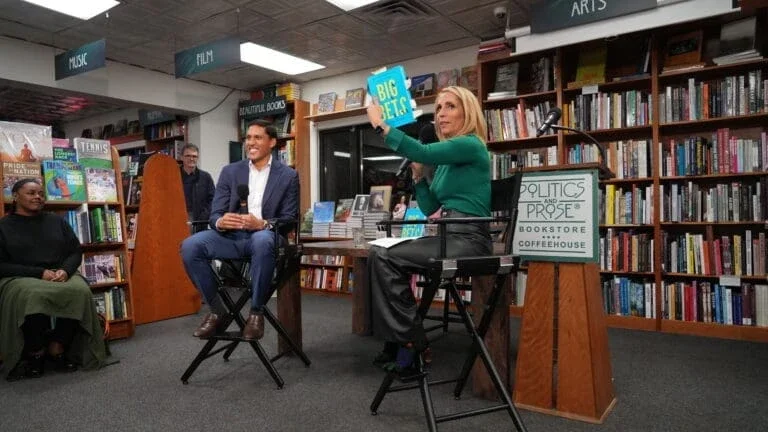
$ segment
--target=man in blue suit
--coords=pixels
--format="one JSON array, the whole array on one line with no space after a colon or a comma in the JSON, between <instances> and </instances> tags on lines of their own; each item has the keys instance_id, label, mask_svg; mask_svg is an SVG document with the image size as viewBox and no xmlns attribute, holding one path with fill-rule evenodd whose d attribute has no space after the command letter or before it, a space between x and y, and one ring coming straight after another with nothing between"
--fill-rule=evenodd
<instances>
[{"instance_id":1,"label":"man in blue suit","mask_svg":"<svg viewBox=\"0 0 768 432\"><path fill-rule=\"evenodd\" d=\"M247 159L229 164L221 171L215 191L210 219L211 230L202 231L184 240L181 247L181 255L188 275L211 309L194 333L196 337L209 337L219 331L219 323L226 311L217 293L217 281L209 263L214 259L250 259L250 272L252 287L251 309L243 335L246 340L261 339L264 331L264 321L262 309L273 293L270 286L275 263L273 254L275 238L269 219L296 219L298 214L299 182L297 172L271 156L276 145L277 131L269 122L258 120L249 125L245 140ZM242 201L238 194L245 191L247 185L247 201Z\"/></svg>"}]
</instances>

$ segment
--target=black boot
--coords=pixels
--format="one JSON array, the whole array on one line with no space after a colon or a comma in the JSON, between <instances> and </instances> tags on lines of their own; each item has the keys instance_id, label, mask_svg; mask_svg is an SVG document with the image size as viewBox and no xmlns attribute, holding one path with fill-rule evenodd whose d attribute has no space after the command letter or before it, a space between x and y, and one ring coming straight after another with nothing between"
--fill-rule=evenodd
<instances>
[{"instance_id":1,"label":"black boot","mask_svg":"<svg viewBox=\"0 0 768 432\"><path fill-rule=\"evenodd\" d=\"M29 354L27 361L26 376L28 378L38 378L44 376L44 368L45 356L42 352L40 353Z\"/></svg>"},{"instance_id":2,"label":"black boot","mask_svg":"<svg viewBox=\"0 0 768 432\"><path fill-rule=\"evenodd\" d=\"M54 370L58 372L64 373L68 373L77 371L78 367L75 363L71 361L62 353L55 355L50 355L49 353L48 359L53 365Z\"/></svg>"}]
</instances>

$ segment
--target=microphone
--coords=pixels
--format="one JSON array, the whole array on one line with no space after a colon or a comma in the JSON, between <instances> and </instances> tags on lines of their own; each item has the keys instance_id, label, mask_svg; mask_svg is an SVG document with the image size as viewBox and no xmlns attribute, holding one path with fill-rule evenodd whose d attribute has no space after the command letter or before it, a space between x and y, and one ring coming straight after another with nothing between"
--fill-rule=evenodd
<instances>
[{"instance_id":1,"label":"microphone","mask_svg":"<svg viewBox=\"0 0 768 432\"><path fill-rule=\"evenodd\" d=\"M546 116L545 120L539 127L536 132L536 137L539 137L546 133L548 129L550 129L552 125L557 123L557 121L561 118L562 112L559 108L555 107L555 108L550 109Z\"/></svg>"},{"instance_id":2,"label":"microphone","mask_svg":"<svg viewBox=\"0 0 768 432\"><path fill-rule=\"evenodd\" d=\"M249 186L246 184L238 184L237 187L237 194L239 198L240 203L240 207L238 211L239 214L248 214L248 204Z\"/></svg>"},{"instance_id":3,"label":"microphone","mask_svg":"<svg viewBox=\"0 0 768 432\"><path fill-rule=\"evenodd\" d=\"M421 128L419 132L419 141L423 144L427 144L436 142L439 140L436 134L435 128L434 124L430 123ZM401 163L399 167L397 172L396 177L401 177L412 162L406 157Z\"/></svg>"}]
</instances>

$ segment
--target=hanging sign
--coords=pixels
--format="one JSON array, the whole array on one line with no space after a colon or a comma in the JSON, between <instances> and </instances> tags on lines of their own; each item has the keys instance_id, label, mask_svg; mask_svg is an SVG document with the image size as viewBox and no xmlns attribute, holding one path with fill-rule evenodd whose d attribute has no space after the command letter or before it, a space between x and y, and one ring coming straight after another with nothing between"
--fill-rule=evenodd
<instances>
[{"instance_id":1,"label":"hanging sign","mask_svg":"<svg viewBox=\"0 0 768 432\"><path fill-rule=\"evenodd\" d=\"M101 68L105 66L105 39L100 39L55 56L55 80L60 80L72 76L84 73L96 69Z\"/></svg>"},{"instance_id":2,"label":"hanging sign","mask_svg":"<svg viewBox=\"0 0 768 432\"><path fill-rule=\"evenodd\" d=\"M175 54L175 74L176 78L184 77L199 73L216 69L225 66L240 63L240 41L236 38L226 38L220 40L204 44L179 52Z\"/></svg>"},{"instance_id":3,"label":"hanging sign","mask_svg":"<svg viewBox=\"0 0 768 432\"><path fill-rule=\"evenodd\" d=\"M531 33L542 33L564 28L571 27L633 13L657 7L657 0L547 0L536 4L531 9Z\"/></svg>"}]
</instances>

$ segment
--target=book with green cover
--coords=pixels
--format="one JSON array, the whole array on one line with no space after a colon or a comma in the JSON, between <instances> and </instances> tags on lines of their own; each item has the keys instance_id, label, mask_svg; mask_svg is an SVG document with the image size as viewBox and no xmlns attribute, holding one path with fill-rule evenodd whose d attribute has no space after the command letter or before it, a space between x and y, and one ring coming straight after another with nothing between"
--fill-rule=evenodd
<instances>
[{"instance_id":1,"label":"book with green cover","mask_svg":"<svg viewBox=\"0 0 768 432\"><path fill-rule=\"evenodd\" d=\"M86 201L87 197L85 185L85 178L81 166L77 163L69 161L57 160L45 160L42 165L43 169L44 185L47 200L52 201Z\"/></svg>"}]
</instances>

